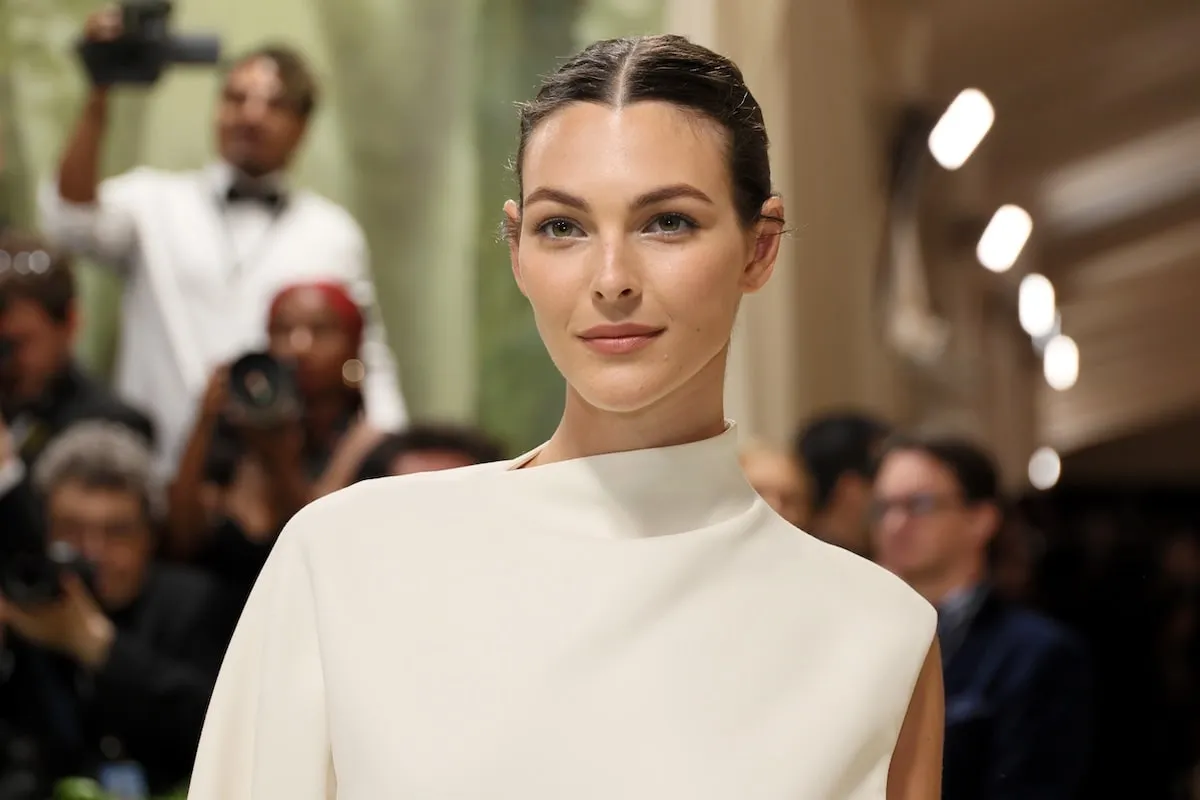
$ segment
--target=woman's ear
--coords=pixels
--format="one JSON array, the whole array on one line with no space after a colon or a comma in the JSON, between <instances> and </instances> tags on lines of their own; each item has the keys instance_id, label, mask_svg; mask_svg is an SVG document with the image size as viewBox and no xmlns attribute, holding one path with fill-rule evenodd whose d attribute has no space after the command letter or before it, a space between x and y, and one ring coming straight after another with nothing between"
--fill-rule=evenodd
<instances>
[{"instance_id":1,"label":"woman's ear","mask_svg":"<svg viewBox=\"0 0 1200 800\"><path fill-rule=\"evenodd\" d=\"M503 223L504 233L508 245L512 272L517 285L522 294L526 294L520 269L519 252L521 221L520 210L515 201L511 199L505 202L503 209L504 217Z\"/></svg>"},{"instance_id":2,"label":"woman's ear","mask_svg":"<svg viewBox=\"0 0 1200 800\"><path fill-rule=\"evenodd\" d=\"M784 227L784 205L779 197L771 197L763 204L759 219L755 222L752 230L753 244L749 260L743 271L742 278L743 292L750 293L758 291L766 284L772 273L778 256L780 243Z\"/></svg>"}]
</instances>

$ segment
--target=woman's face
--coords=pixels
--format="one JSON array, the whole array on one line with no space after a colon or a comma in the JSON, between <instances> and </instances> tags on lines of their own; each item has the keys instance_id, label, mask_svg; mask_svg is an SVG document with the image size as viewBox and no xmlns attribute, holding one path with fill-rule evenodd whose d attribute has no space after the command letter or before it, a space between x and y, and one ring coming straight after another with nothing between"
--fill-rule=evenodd
<instances>
[{"instance_id":1,"label":"woman's face","mask_svg":"<svg viewBox=\"0 0 1200 800\"><path fill-rule=\"evenodd\" d=\"M357 357L354 343L345 323L323 292L317 289L301 287L287 292L280 300L269 322L269 351L278 359L295 364L301 389L307 395L339 389L344 385L343 370L347 361Z\"/></svg>"},{"instance_id":2,"label":"woman's face","mask_svg":"<svg viewBox=\"0 0 1200 800\"><path fill-rule=\"evenodd\" d=\"M516 234L509 242L516 281L532 305L538 329L552 359L575 392L587 403L603 411L636 412L682 391L721 392L726 349L742 295L759 289L768 278L778 249L778 224L765 221L747 229L734 210L725 134L716 124L666 103L644 102L617 109L589 103L570 104L540 123L527 144L523 161L524 204L507 203L505 211ZM765 214L782 217L780 202L772 200L763 208Z\"/></svg>"}]
</instances>

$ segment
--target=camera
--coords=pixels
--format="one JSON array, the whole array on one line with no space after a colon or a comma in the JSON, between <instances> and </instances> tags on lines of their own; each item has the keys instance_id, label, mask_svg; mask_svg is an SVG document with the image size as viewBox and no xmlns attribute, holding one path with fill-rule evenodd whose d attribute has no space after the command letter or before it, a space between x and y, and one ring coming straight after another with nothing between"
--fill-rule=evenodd
<instances>
[{"instance_id":1,"label":"camera","mask_svg":"<svg viewBox=\"0 0 1200 800\"><path fill-rule=\"evenodd\" d=\"M0 569L0 592L7 600L20 607L33 607L46 604L62 596L61 582L64 574L73 573L79 576L90 593L95 594L95 567L71 546L61 542L51 544L46 552L29 552L5 553L4 565Z\"/></svg>"},{"instance_id":2,"label":"camera","mask_svg":"<svg viewBox=\"0 0 1200 800\"><path fill-rule=\"evenodd\" d=\"M99 85L129 84L136 85L150 85L157 81L166 67L175 64L214 65L219 62L221 47L219 38L211 35L180 35L170 33L169 22L173 8L170 0L126 0L120 6L122 17L122 35L114 41L97 42L85 40L78 45L79 54L94 84Z\"/></svg>"},{"instance_id":3,"label":"camera","mask_svg":"<svg viewBox=\"0 0 1200 800\"><path fill-rule=\"evenodd\" d=\"M301 401L293 367L264 352L251 352L242 356L232 363L229 370L229 395L233 413L238 422L256 428L269 428L297 418L301 412Z\"/></svg>"}]
</instances>

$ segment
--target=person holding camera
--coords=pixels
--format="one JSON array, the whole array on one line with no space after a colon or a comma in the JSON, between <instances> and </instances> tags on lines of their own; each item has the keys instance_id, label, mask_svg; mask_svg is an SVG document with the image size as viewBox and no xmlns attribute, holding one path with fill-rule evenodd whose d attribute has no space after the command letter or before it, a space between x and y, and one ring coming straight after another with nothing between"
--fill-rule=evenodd
<instances>
[{"instance_id":1,"label":"person holding camera","mask_svg":"<svg viewBox=\"0 0 1200 800\"><path fill-rule=\"evenodd\" d=\"M213 367L259 345L270 297L298 276L334 280L351 286L356 301L372 310L363 348L365 407L373 424L382 429L400 428L406 417L395 365L374 307L374 289L367 264L367 248L361 228L346 210L319 195L292 187L286 175L318 104L318 84L301 55L286 47L262 47L234 61L225 75L214 118L218 160L199 171L179 173L143 167L103 181L99 180L100 153L107 128L111 84L146 76L139 63L125 64L125 71L111 69L120 54L157 53L145 40L161 27L148 27L130 8L107 8L90 15L84 30L85 51L92 87L60 162L57 184L43 186L39 199L43 227L57 244L113 267L126 281L116 379L118 393L152 412L162 440L162 467L169 475L178 462L196 404ZM105 45L117 49L103 59Z\"/></svg>"},{"instance_id":2,"label":"person holding camera","mask_svg":"<svg viewBox=\"0 0 1200 800\"><path fill-rule=\"evenodd\" d=\"M210 378L170 496L168 539L173 556L194 560L248 592L280 529L295 512L320 494L336 464L350 460L377 440L374 430L362 417L360 352L365 325L364 316L344 286L317 281L285 287L270 303L267 352L252 352L216 370Z\"/></svg>"},{"instance_id":3,"label":"person holding camera","mask_svg":"<svg viewBox=\"0 0 1200 800\"><path fill-rule=\"evenodd\" d=\"M48 549L5 559L0 568L0 616L10 668L0 675L0 709L5 725L26 730L37 744L39 777L47 783L70 775L121 776L127 782L132 772L150 792L166 791L186 779L219 663L229 638L232 606L212 581L195 571L153 563L154 524L161 505L151 452L142 438L113 423L94 421L77 424L50 445L34 472L33 483L45 506L43 533Z\"/></svg>"},{"instance_id":4,"label":"person holding camera","mask_svg":"<svg viewBox=\"0 0 1200 800\"><path fill-rule=\"evenodd\" d=\"M72 424L85 419L104 419L121 424L153 443L154 429L146 415L118 399L109 389L86 373L73 359L72 351L79 320L75 283L69 260L40 237L16 230L0 231L0 414L7 420L19 457L31 469L48 442Z\"/></svg>"}]
</instances>

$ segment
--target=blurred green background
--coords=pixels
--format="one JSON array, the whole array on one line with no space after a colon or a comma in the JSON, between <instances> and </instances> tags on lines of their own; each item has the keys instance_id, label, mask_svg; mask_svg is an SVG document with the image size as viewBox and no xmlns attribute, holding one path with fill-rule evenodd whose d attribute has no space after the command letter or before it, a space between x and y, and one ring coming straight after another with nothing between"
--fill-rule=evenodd
<instances>
[{"instance_id":1,"label":"blurred green background","mask_svg":"<svg viewBox=\"0 0 1200 800\"><path fill-rule=\"evenodd\" d=\"M362 223L370 243L380 303L401 368L404 391L415 418L479 422L515 451L536 445L553 431L563 400L562 382L545 354L526 304L512 282L506 251L497 234L502 204L513 190L508 164L516 146L516 102L532 95L539 77L583 44L596 39L662 30L663 0L178 0L174 6L177 29L220 32L230 56L266 41L283 41L306 52L323 81L323 104L295 172L297 181L347 206ZM52 176L61 146L72 125L85 87L71 50L85 15L102 4L91 0L0 0L0 126L5 164L0 173L0 212L23 224L34 224L33 195L37 182ZM142 164L171 169L197 168L211 159L211 116L217 86L212 70L179 68L151 91L125 91L119 96L105 164L108 175ZM117 284L86 263L80 269L85 315L79 355L101 373L110 368L121 299Z\"/></svg>"}]
</instances>

